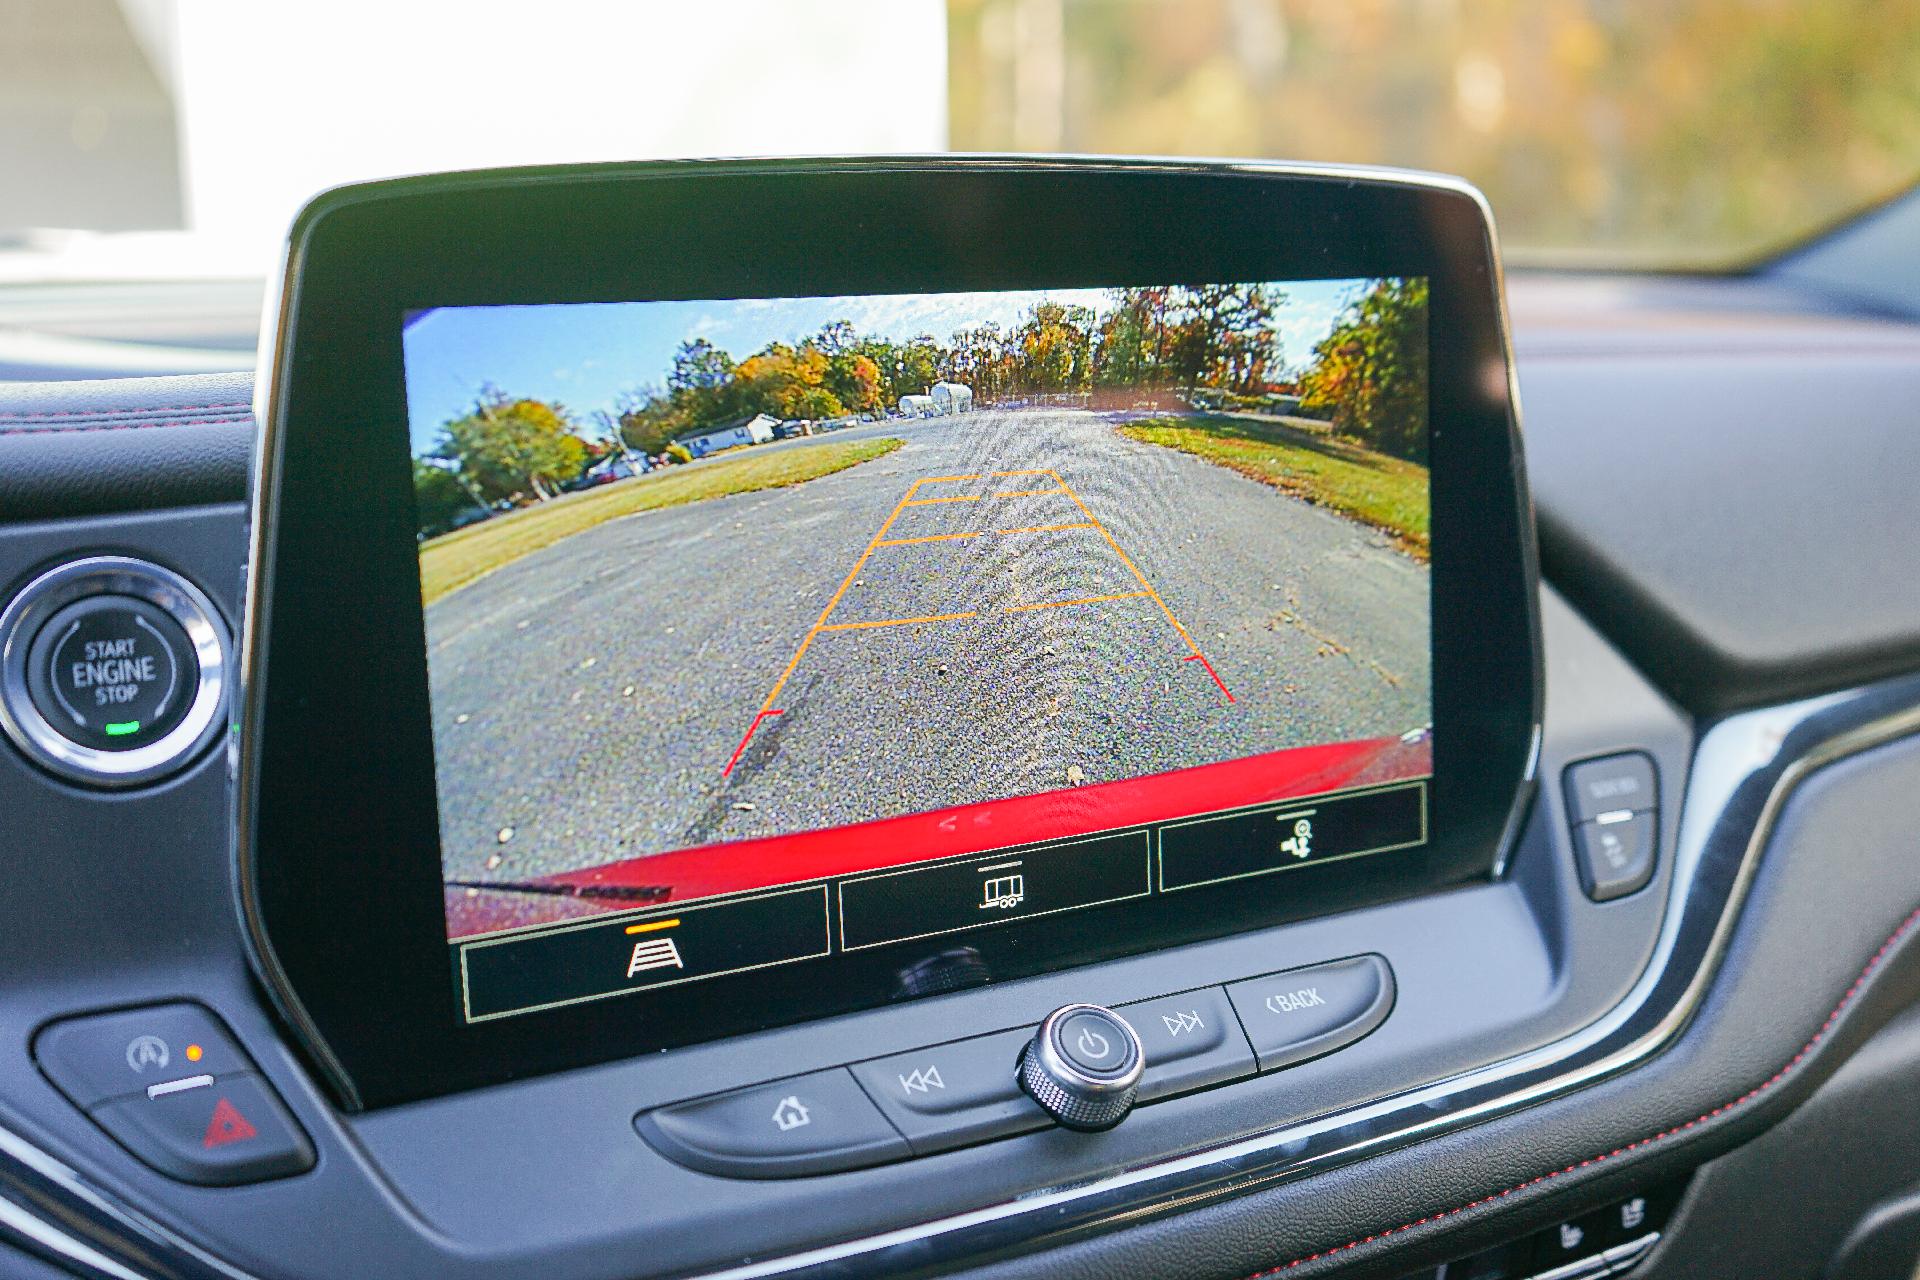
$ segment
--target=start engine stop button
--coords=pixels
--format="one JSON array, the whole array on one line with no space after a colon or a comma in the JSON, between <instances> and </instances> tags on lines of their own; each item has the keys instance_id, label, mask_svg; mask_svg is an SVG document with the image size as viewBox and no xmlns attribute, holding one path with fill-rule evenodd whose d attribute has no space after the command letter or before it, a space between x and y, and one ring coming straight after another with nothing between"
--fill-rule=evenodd
<instances>
[{"instance_id":1,"label":"start engine stop button","mask_svg":"<svg viewBox=\"0 0 1920 1280\"><path fill-rule=\"evenodd\" d=\"M104 751L127 751L162 738L184 718L199 674L192 644L183 627L159 607L134 597L103 595L72 603L50 618L34 638L27 660L29 691L40 716L72 741Z\"/></svg>"},{"instance_id":2,"label":"start engine stop button","mask_svg":"<svg viewBox=\"0 0 1920 1280\"><path fill-rule=\"evenodd\" d=\"M198 588L172 571L125 556L96 556L61 564L29 582L0 608L0 728L35 764L75 781L122 787L157 779L189 762L219 733L225 701L226 637L211 602Z\"/></svg>"}]
</instances>

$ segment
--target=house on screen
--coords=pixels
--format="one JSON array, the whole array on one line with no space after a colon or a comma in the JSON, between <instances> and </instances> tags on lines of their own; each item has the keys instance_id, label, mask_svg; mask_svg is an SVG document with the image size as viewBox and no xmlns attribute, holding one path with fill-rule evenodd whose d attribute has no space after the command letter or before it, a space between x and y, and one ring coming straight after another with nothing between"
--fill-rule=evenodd
<instances>
[{"instance_id":1,"label":"house on screen","mask_svg":"<svg viewBox=\"0 0 1920 1280\"><path fill-rule=\"evenodd\" d=\"M685 446L696 459L728 448L770 442L780 421L762 412L719 427L710 428L698 433L679 437L677 442Z\"/></svg>"}]
</instances>

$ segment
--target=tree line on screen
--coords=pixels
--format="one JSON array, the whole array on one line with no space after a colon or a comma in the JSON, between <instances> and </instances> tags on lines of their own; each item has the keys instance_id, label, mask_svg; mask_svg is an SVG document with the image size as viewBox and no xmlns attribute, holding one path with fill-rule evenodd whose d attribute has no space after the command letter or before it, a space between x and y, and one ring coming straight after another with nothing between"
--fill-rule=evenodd
<instances>
[{"instance_id":1,"label":"tree line on screen","mask_svg":"<svg viewBox=\"0 0 1920 1280\"><path fill-rule=\"evenodd\" d=\"M414 468L423 528L437 526L463 503L552 495L613 447L683 462L688 454L675 441L762 414L785 421L880 415L942 380L966 385L979 408L1033 397L1131 391L1182 394L1257 410L1281 394L1298 398L1298 412L1330 421L1335 432L1383 453L1421 463L1426 460L1428 290L1425 281L1392 279L1373 282L1308 355L1305 371L1290 377L1274 322L1286 305L1285 292L1270 285L1169 286L1112 290L1103 309L1043 300L1010 327L991 322L955 331L945 343L926 333L903 341L860 334L848 320L836 321L797 343L775 342L739 360L702 337L680 346L664 384L638 385L593 419L600 441L589 443L577 418L559 403L522 398L488 385L468 413L445 424L433 454Z\"/></svg>"}]
</instances>

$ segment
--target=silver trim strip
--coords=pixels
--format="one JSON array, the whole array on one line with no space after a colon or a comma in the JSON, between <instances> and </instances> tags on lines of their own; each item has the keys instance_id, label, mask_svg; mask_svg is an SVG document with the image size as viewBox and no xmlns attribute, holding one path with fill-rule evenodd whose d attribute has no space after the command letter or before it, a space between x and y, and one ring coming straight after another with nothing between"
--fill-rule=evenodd
<instances>
[{"instance_id":1,"label":"silver trim strip","mask_svg":"<svg viewBox=\"0 0 1920 1280\"><path fill-rule=\"evenodd\" d=\"M23 1244L31 1252L53 1257L90 1280L258 1280L191 1243L109 1192L95 1187L76 1171L0 1125L0 1236ZM104 1252L110 1247L125 1257L125 1262Z\"/></svg>"},{"instance_id":2,"label":"silver trim strip","mask_svg":"<svg viewBox=\"0 0 1920 1280\"><path fill-rule=\"evenodd\" d=\"M61 1259L69 1265L86 1267L89 1275L109 1277L113 1280L147 1280L138 1273L128 1269L114 1259L55 1227L8 1200L0 1197L0 1231L31 1242L41 1250Z\"/></svg>"}]
</instances>

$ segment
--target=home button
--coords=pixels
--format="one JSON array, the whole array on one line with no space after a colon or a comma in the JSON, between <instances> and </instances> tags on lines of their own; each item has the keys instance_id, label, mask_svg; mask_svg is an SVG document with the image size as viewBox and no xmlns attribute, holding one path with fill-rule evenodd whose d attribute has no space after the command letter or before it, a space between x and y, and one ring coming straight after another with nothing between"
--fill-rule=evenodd
<instances>
[{"instance_id":1,"label":"home button","mask_svg":"<svg viewBox=\"0 0 1920 1280\"><path fill-rule=\"evenodd\" d=\"M652 1147L676 1162L697 1170L731 1177L769 1179L826 1173L906 1158L910 1153L907 1142L842 1067L648 1111L635 1118L636 1128Z\"/></svg>"}]
</instances>

